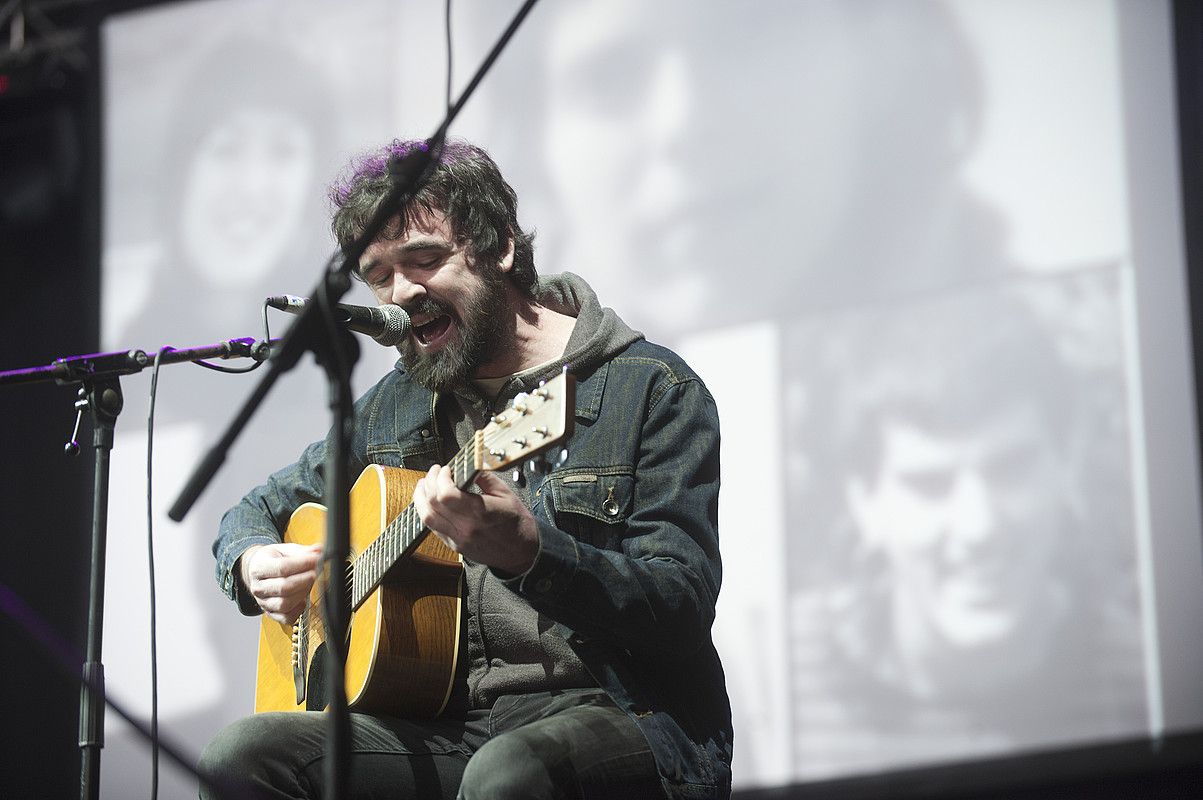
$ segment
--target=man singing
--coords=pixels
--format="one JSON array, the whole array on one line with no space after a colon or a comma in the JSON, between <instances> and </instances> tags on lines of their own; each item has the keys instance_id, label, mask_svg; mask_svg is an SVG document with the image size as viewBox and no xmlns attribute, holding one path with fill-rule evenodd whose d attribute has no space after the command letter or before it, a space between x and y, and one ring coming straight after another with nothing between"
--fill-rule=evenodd
<instances>
[{"instance_id":1,"label":"man singing","mask_svg":"<svg viewBox=\"0 0 1203 800\"><path fill-rule=\"evenodd\" d=\"M457 669L446 708L433 720L353 711L350 749L353 798L721 798L730 795L731 719L723 672L710 636L721 575L718 541L719 429L714 401L701 381L679 357L628 327L574 274L537 277L530 235L518 226L515 194L483 149L454 140L444 147L432 176L365 251L356 270L382 303L402 306L413 319L397 365L356 403L350 474L374 464L422 470L411 501L422 524L464 559L463 608ZM326 443L310 444L297 462L271 476L224 516L214 548L218 583L243 611L291 624L305 609L320 561L319 547L281 542L292 510L323 497ZM516 396L559 374L565 366L576 379L575 423L565 462L517 484L487 470L461 491L446 464L456 451ZM206 747L200 766L206 774L245 781L253 798L321 797L327 724L322 713L281 711L256 714L227 727ZM388 162L422 143L397 141L355 162L350 178L333 187L335 237L344 248L360 234L389 189Z\"/></svg>"}]
</instances>

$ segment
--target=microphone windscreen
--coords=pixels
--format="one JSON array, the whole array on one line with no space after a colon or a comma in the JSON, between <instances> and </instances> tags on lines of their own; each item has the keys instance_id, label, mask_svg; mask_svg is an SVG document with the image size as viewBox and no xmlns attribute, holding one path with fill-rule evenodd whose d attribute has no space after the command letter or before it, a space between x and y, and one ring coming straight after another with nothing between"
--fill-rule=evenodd
<instances>
[{"instance_id":1,"label":"microphone windscreen","mask_svg":"<svg viewBox=\"0 0 1203 800\"><path fill-rule=\"evenodd\" d=\"M384 325L384 330L373 338L379 343L386 346L396 346L408 336L411 325L409 314L397 305L384 305L377 308L381 314Z\"/></svg>"}]
</instances>

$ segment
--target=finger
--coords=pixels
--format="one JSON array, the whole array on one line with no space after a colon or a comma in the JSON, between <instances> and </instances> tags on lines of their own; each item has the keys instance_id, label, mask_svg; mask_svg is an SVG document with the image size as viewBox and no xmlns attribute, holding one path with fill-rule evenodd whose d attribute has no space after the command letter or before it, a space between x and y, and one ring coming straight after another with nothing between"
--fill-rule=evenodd
<instances>
[{"instance_id":1,"label":"finger","mask_svg":"<svg viewBox=\"0 0 1203 800\"><path fill-rule=\"evenodd\" d=\"M450 467L445 466L439 470L436 480L438 489L441 494L458 494L462 490L455 484L453 473Z\"/></svg>"},{"instance_id":2,"label":"finger","mask_svg":"<svg viewBox=\"0 0 1203 800\"><path fill-rule=\"evenodd\" d=\"M430 467L423 479L426 483L426 487L429 494L433 494L437 485L439 475L442 468L440 465L436 464Z\"/></svg>"},{"instance_id":3,"label":"finger","mask_svg":"<svg viewBox=\"0 0 1203 800\"><path fill-rule=\"evenodd\" d=\"M265 615L279 622L288 623L292 620L288 619L289 615L285 612L283 602L278 598L268 598L259 602L259 606Z\"/></svg>"},{"instance_id":4,"label":"finger","mask_svg":"<svg viewBox=\"0 0 1203 800\"><path fill-rule=\"evenodd\" d=\"M254 580L250 588L251 593L262 606L265 603L278 601L283 595L283 583L281 578L266 578L268 579Z\"/></svg>"},{"instance_id":5,"label":"finger","mask_svg":"<svg viewBox=\"0 0 1203 800\"><path fill-rule=\"evenodd\" d=\"M457 542L449 536L432 529L432 533L445 545L454 552L459 552L459 546Z\"/></svg>"},{"instance_id":6,"label":"finger","mask_svg":"<svg viewBox=\"0 0 1203 800\"><path fill-rule=\"evenodd\" d=\"M436 465L421 479L415 488L413 502L423 521L428 527L435 528L434 521L442 517L451 497L446 476L450 472L445 468ZM450 491L457 491L452 483L450 485Z\"/></svg>"},{"instance_id":7,"label":"finger","mask_svg":"<svg viewBox=\"0 0 1203 800\"><path fill-rule=\"evenodd\" d=\"M280 612L286 619L288 623L296 622L296 620L306 608L308 604L304 599L302 601L285 605Z\"/></svg>"},{"instance_id":8,"label":"finger","mask_svg":"<svg viewBox=\"0 0 1203 800\"><path fill-rule=\"evenodd\" d=\"M310 570L275 580L280 581L278 594L286 598L293 597L306 598L316 579L317 570Z\"/></svg>"},{"instance_id":9,"label":"finger","mask_svg":"<svg viewBox=\"0 0 1203 800\"><path fill-rule=\"evenodd\" d=\"M295 572L282 559L276 558L265 560L258 560L251 564L248 571L253 582L261 582L284 577Z\"/></svg>"},{"instance_id":10,"label":"finger","mask_svg":"<svg viewBox=\"0 0 1203 800\"><path fill-rule=\"evenodd\" d=\"M455 522L455 518L436 508L431 508L426 516L422 520L424 526L428 528L450 546L455 547L451 542L457 541L461 538L459 529Z\"/></svg>"},{"instance_id":11,"label":"finger","mask_svg":"<svg viewBox=\"0 0 1203 800\"><path fill-rule=\"evenodd\" d=\"M428 476L418 480L413 491L411 501L420 519L425 525L430 513L429 493L427 487Z\"/></svg>"},{"instance_id":12,"label":"finger","mask_svg":"<svg viewBox=\"0 0 1203 800\"><path fill-rule=\"evenodd\" d=\"M307 594L291 595L273 596L257 599L260 608L267 614L282 621L293 622L309 604L309 599Z\"/></svg>"},{"instance_id":13,"label":"finger","mask_svg":"<svg viewBox=\"0 0 1203 800\"><path fill-rule=\"evenodd\" d=\"M445 530L448 526L448 522L435 509L432 503L430 485L438 477L433 474L437 467L432 467L430 472L416 484L411 501L422 525L434 532ZM443 534L439 533L440 538L443 538Z\"/></svg>"},{"instance_id":14,"label":"finger","mask_svg":"<svg viewBox=\"0 0 1203 800\"><path fill-rule=\"evenodd\" d=\"M316 565L320 560L323 553L323 543L315 543L315 544L300 546L295 546L289 549L284 555L283 561L290 565Z\"/></svg>"},{"instance_id":15,"label":"finger","mask_svg":"<svg viewBox=\"0 0 1203 800\"><path fill-rule=\"evenodd\" d=\"M322 545L320 542L309 544L305 544L290 542L282 542L273 546L273 548L279 555L292 557L297 556L302 556L312 552L320 552Z\"/></svg>"},{"instance_id":16,"label":"finger","mask_svg":"<svg viewBox=\"0 0 1203 800\"><path fill-rule=\"evenodd\" d=\"M293 624L300 615L300 609L293 613L288 613L281 611L271 611L263 609L265 615L279 623L287 625Z\"/></svg>"},{"instance_id":17,"label":"finger","mask_svg":"<svg viewBox=\"0 0 1203 800\"><path fill-rule=\"evenodd\" d=\"M438 496L432 503L433 510L457 521L457 527L462 529L465 525L472 526L475 520L479 520L485 512L484 498L478 494L460 489L452 480L450 470L446 476L440 476L440 492Z\"/></svg>"},{"instance_id":18,"label":"finger","mask_svg":"<svg viewBox=\"0 0 1203 800\"><path fill-rule=\"evenodd\" d=\"M455 483L451 469L447 467L440 467L432 475L428 475L428 483L427 488L429 497L433 506L439 506L454 505L463 493Z\"/></svg>"},{"instance_id":19,"label":"finger","mask_svg":"<svg viewBox=\"0 0 1203 800\"><path fill-rule=\"evenodd\" d=\"M252 595L258 598L308 596L309 590L316 578L316 570L312 570L281 577L275 577L254 581L250 588Z\"/></svg>"},{"instance_id":20,"label":"finger","mask_svg":"<svg viewBox=\"0 0 1203 800\"><path fill-rule=\"evenodd\" d=\"M321 555L321 546L300 546L290 545L288 550L266 551L261 558L257 558L250 566L250 573L253 578L262 578L285 577L298 573L315 569ZM278 547L284 548L285 544Z\"/></svg>"}]
</instances>

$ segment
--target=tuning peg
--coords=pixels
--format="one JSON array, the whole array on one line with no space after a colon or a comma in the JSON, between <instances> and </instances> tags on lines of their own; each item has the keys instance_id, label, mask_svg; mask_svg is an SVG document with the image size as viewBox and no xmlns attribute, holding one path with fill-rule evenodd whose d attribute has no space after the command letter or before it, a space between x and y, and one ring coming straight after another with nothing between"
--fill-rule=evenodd
<instances>
[{"instance_id":1,"label":"tuning peg","mask_svg":"<svg viewBox=\"0 0 1203 800\"><path fill-rule=\"evenodd\" d=\"M512 481L516 487L521 488L526 485L526 480L521 468L515 468L511 474Z\"/></svg>"},{"instance_id":2,"label":"tuning peg","mask_svg":"<svg viewBox=\"0 0 1203 800\"><path fill-rule=\"evenodd\" d=\"M529 474L541 476L546 474L550 471L551 466L544 456L538 455L526 461L525 468Z\"/></svg>"},{"instance_id":3,"label":"tuning peg","mask_svg":"<svg viewBox=\"0 0 1203 800\"><path fill-rule=\"evenodd\" d=\"M552 460L553 462L553 466L559 466L564 464L568 460L569 452L567 448L560 448L556 453Z\"/></svg>"}]
</instances>

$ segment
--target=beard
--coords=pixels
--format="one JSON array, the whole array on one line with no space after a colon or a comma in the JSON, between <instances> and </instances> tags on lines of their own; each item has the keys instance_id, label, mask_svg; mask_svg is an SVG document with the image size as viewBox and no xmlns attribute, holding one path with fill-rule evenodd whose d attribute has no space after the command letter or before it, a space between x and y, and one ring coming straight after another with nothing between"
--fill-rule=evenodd
<instances>
[{"instance_id":1,"label":"beard","mask_svg":"<svg viewBox=\"0 0 1203 800\"><path fill-rule=\"evenodd\" d=\"M479 367L492 359L501 349L509 304L505 291L505 278L502 272L494 267L484 267L477 271L481 283L466 299L462 319L451 306L428 295L404 309L411 315L448 315L459 333L436 352L427 352L415 342L412 334L397 346L405 369L417 383L434 392L445 393L466 385L474 376Z\"/></svg>"}]
</instances>

